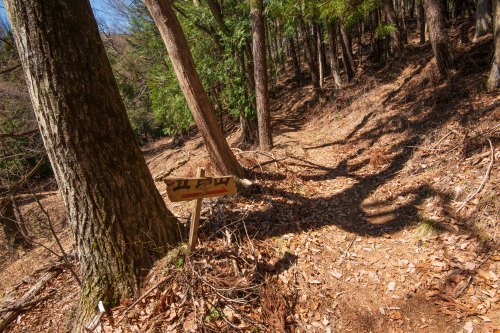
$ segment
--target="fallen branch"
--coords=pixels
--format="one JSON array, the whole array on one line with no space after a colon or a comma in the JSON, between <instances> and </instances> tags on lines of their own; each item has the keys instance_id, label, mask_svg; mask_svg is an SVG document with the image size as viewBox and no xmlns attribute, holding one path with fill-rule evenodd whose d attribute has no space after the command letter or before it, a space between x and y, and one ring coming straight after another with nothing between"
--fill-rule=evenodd
<instances>
[{"instance_id":1,"label":"fallen branch","mask_svg":"<svg viewBox=\"0 0 500 333\"><path fill-rule=\"evenodd\" d=\"M19 306L26 303L30 302L45 286L48 282L59 274L61 270L54 270L47 273L34 285L16 302L15 306ZM23 310L22 309L18 309L8 312L0 321L0 333L4 331L18 316Z\"/></svg>"},{"instance_id":2,"label":"fallen branch","mask_svg":"<svg viewBox=\"0 0 500 333\"><path fill-rule=\"evenodd\" d=\"M173 166L165 170L159 174L153 177L155 181L160 181L169 176L171 173L187 163L189 161L189 157L186 157L186 158L177 162L176 165Z\"/></svg>"},{"instance_id":3,"label":"fallen branch","mask_svg":"<svg viewBox=\"0 0 500 333\"><path fill-rule=\"evenodd\" d=\"M56 293L56 289L52 289L49 293L49 294L35 300L30 301L23 304L17 305L15 305L1 309L0 308L0 313L2 313L20 310L21 311L25 311L46 300L51 297Z\"/></svg>"},{"instance_id":4,"label":"fallen branch","mask_svg":"<svg viewBox=\"0 0 500 333\"><path fill-rule=\"evenodd\" d=\"M459 207L456 211L457 213L471 200L483 189L486 183L489 178L494 162L494 148L492 143L490 139L488 139L488 140L490 147L491 156L491 160L488 167L482 182L475 192L469 195Z\"/></svg>"}]
</instances>

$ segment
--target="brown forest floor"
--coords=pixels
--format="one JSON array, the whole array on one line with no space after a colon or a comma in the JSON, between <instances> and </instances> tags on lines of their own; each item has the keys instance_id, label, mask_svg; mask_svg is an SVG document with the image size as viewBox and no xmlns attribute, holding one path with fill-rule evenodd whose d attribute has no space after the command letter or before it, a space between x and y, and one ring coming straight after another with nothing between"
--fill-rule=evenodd
<instances>
[{"instance_id":1,"label":"brown forest floor","mask_svg":"<svg viewBox=\"0 0 500 333\"><path fill-rule=\"evenodd\" d=\"M413 41L406 48L404 58L381 68L365 66L355 82L336 93L329 79L321 99L308 84L298 89L287 75L280 77L272 103L275 149L265 155L253 150L236 148L238 132L233 131L228 138L241 162L253 171L251 187L232 197L204 201L202 213L201 244L193 255L176 254L158 263L146 280L144 291L165 280L136 305L127 300L103 317L103 323L95 331L116 332L231 332L235 331L258 332L492 332L493 327L500 328L499 292L500 257L496 245L500 237L498 199L498 162L494 164L485 188L457 213L458 207L482 182L491 160L489 140L496 147L499 141L500 99L498 93L485 94L483 88L493 41L490 35L475 43L455 45L458 69L447 82L438 79L430 45L419 46ZM56 289L54 296L19 317L9 332L61 332L70 325L78 297L78 290L68 271L64 270L45 290ZM171 139L159 140L144 150L152 175L193 176L199 166L206 166L207 154L198 135L193 135L181 146L174 146ZM1 251L0 292L4 302L27 290L39 276L32 271L47 264L50 254L40 247L25 253ZM43 230L43 217L28 196L22 208L32 230ZM43 201L56 221L63 221L59 193L43 192ZM184 221L189 217L190 203L172 204L166 200L171 210ZM67 227L58 222L58 229L69 253L72 245ZM451 29L452 40L459 40L459 29ZM166 194L164 185L160 180L157 184L161 193ZM55 249L53 241L47 241L47 245ZM497 148L494 152L497 161L500 154ZM467 24L469 35L474 27Z\"/></svg>"}]
</instances>

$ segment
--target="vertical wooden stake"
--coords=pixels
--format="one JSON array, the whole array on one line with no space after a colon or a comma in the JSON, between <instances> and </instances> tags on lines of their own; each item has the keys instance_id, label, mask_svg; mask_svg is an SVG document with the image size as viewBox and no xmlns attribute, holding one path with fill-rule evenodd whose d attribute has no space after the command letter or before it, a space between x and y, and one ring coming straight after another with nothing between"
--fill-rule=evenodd
<instances>
[{"instance_id":1,"label":"vertical wooden stake","mask_svg":"<svg viewBox=\"0 0 500 333\"><path fill-rule=\"evenodd\" d=\"M192 216L191 221L189 233L189 250L192 251L195 249L198 239L198 235L199 223L201 208L202 198L195 200L195 204L193 208ZM200 178L205 176L205 168L199 168L197 172L197 177Z\"/></svg>"}]
</instances>

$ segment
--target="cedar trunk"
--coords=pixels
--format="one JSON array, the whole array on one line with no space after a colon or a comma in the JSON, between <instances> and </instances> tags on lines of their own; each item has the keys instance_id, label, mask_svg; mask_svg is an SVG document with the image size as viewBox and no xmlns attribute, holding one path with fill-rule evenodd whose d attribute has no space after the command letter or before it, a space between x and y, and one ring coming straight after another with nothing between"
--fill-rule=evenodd
<instances>
[{"instance_id":1,"label":"cedar trunk","mask_svg":"<svg viewBox=\"0 0 500 333\"><path fill-rule=\"evenodd\" d=\"M445 28L445 20L442 3L438 0L423 0L424 4L425 14L428 27L431 44L437 63L438 68L441 76L446 77L449 75L453 67L453 60Z\"/></svg>"},{"instance_id":2,"label":"cedar trunk","mask_svg":"<svg viewBox=\"0 0 500 333\"><path fill-rule=\"evenodd\" d=\"M419 2L417 8L417 25L419 33L419 44L424 44L425 42L425 15L423 3L423 0L419 0Z\"/></svg>"},{"instance_id":3,"label":"cedar trunk","mask_svg":"<svg viewBox=\"0 0 500 333\"><path fill-rule=\"evenodd\" d=\"M288 41L289 49L292 60L294 71L294 77L296 82L299 87L302 86L302 82L300 64L298 58L296 49L294 44L293 37L288 37L287 39Z\"/></svg>"},{"instance_id":4,"label":"cedar trunk","mask_svg":"<svg viewBox=\"0 0 500 333\"><path fill-rule=\"evenodd\" d=\"M251 0L252 33L253 43L253 53L256 101L260 148L265 151L269 150L273 147L271 128L271 122L269 101L268 92L268 79L266 59L266 50L265 23L263 15L263 0Z\"/></svg>"},{"instance_id":5,"label":"cedar trunk","mask_svg":"<svg viewBox=\"0 0 500 333\"><path fill-rule=\"evenodd\" d=\"M322 42L322 32L320 26L317 24L315 24L316 29L317 33L316 32L317 44L317 53L318 61L319 69L318 67L319 75L319 80L320 88L323 88L325 73L326 62L324 58L324 46Z\"/></svg>"},{"instance_id":6,"label":"cedar trunk","mask_svg":"<svg viewBox=\"0 0 500 333\"><path fill-rule=\"evenodd\" d=\"M220 174L231 174L241 178L245 177L245 172L234 156L218 124L209 99L202 85L194 64L193 58L186 39L185 35L172 7L170 0L144 0L145 3L153 19L159 30L173 65L178 80L197 126L204 140L208 153L215 168Z\"/></svg>"},{"instance_id":7,"label":"cedar trunk","mask_svg":"<svg viewBox=\"0 0 500 333\"><path fill-rule=\"evenodd\" d=\"M477 0L476 13L476 25L475 29L474 42L478 38L487 34L491 30L492 26L492 0ZM493 0L493 2L498 2L498 0Z\"/></svg>"},{"instance_id":8,"label":"cedar trunk","mask_svg":"<svg viewBox=\"0 0 500 333\"><path fill-rule=\"evenodd\" d=\"M493 26L494 35L494 39L495 49L491 67L489 77L487 83L487 90L491 92L499 88L500 86L500 5L497 0L494 4L493 13L494 21L493 19L494 28Z\"/></svg>"},{"instance_id":9,"label":"cedar trunk","mask_svg":"<svg viewBox=\"0 0 500 333\"><path fill-rule=\"evenodd\" d=\"M305 44L304 46L305 52L305 59L310 71L312 81L313 85L316 89L320 89L320 82L319 73L315 49L316 44L315 40L312 41L309 33L305 23L304 22L300 22L301 31L303 36L303 40Z\"/></svg>"},{"instance_id":10,"label":"cedar trunk","mask_svg":"<svg viewBox=\"0 0 500 333\"><path fill-rule=\"evenodd\" d=\"M328 24L328 33L330 52L331 74L334 80L335 85L338 89L342 87L342 83L339 71L338 54L338 50L337 46L336 39L335 25L331 24Z\"/></svg>"},{"instance_id":11,"label":"cedar trunk","mask_svg":"<svg viewBox=\"0 0 500 333\"><path fill-rule=\"evenodd\" d=\"M341 46L342 58L348 81L349 83L353 79L355 74L354 69L355 71L355 65L349 41L349 39L342 21L340 19L339 26L339 38Z\"/></svg>"},{"instance_id":12,"label":"cedar trunk","mask_svg":"<svg viewBox=\"0 0 500 333\"><path fill-rule=\"evenodd\" d=\"M396 27L394 30L390 32L390 40L391 52L395 57L399 57L402 51L402 44L400 32L400 28L398 23L392 0L384 0L383 8L387 23L392 24Z\"/></svg>"},{"instance_id":13,"label":"cedar trunk","mask_svg":"<svg viewBox=\"0 0 500 333\"><path fill-rule=\"evenodd\" d=\"M54 171L75 239L81 264L82 286L79 313L75 321L74 332L82 332L96 314L99 300L108 308L138 293L140 279L158 258L162 257L170 247L179 241L177 220L169 211L157 190L134 136L88 1L72 0L12 0L5 2L25 74L35 113L46 149Z\"/></svg>"}]
</instances>

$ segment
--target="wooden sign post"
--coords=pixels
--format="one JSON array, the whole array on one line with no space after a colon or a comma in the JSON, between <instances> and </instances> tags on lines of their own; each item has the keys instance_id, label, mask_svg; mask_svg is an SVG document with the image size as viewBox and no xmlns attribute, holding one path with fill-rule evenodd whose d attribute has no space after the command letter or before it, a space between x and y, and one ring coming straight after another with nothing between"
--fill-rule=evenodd
<instances>
[{"instance_id":1,"label":"wooden sign post","mask_svg":"<svg viewBox=\"0 0 500 333\"><path fill-rule=\"evenodd\" d=\"M195 249L197 242L202 199L207 198L228 195L237 193L236 182L232 176L214 177L204 177L205 173L204 168L199 168L197 174L197 178L165 178L164 181L167 186L167 192L169 199L173 202L195 200L195 203L192 214L189 235L189 248L191 251Z\"/></svg>"}]
</instances>

